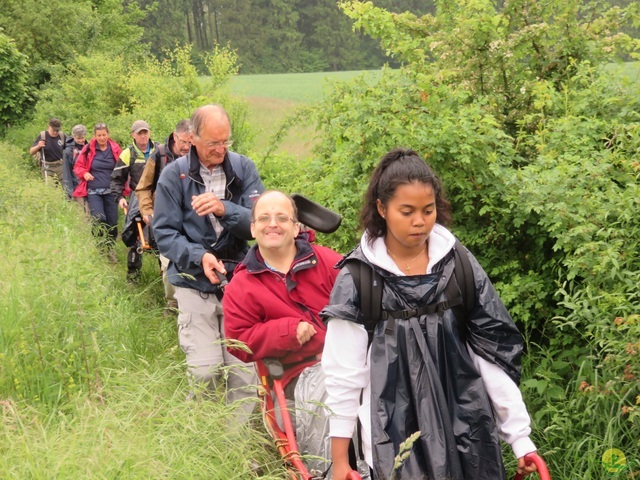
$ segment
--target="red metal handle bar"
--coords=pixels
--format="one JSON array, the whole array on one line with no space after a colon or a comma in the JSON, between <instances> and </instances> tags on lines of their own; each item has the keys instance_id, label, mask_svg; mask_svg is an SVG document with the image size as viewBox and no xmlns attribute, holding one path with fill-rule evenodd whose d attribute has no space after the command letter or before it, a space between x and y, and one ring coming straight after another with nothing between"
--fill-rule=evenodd
<instances>
[{"instance_id":1,"label":"red metal handle bar","mask_svg":"<svg viewBox=\"0 0 640 480\"><path fill-rule=\"evenodd\" d=\"M547 466L545 462L536 452L533 452L528 454L524 457L526 465L535 464L537 468L537 472L540 476L540 480L551 480L551 478ZM524 475L517 473L514 478L514 480L524 480Z\"/></svg>"}]
</instances>

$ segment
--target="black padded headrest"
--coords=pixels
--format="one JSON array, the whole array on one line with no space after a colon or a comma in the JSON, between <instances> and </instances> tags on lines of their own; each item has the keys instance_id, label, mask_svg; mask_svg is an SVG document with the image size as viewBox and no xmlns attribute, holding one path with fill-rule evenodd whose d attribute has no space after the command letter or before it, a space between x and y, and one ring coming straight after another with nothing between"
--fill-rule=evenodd
<instances>
[{"instance_id":1,"label":"black padded headrest","mask_svg":"<svg viewBox=\"0 0 640 480\"><path fill-rule=\"evenodd\" d=\"M291 195L295 203L298 211L298 220L303 224L317 231L324 233L333 233L339 228L342 219L340 215L327 208L299 194L295 193Z\"/></svg>"}]
</instances>

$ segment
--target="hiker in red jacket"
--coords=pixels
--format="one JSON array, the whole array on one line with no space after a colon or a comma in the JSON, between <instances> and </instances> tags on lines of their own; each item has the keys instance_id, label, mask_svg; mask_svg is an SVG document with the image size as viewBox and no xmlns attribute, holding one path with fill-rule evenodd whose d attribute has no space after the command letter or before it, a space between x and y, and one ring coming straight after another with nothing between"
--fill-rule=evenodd
<instances>
[{"instance_id":1,"label":"hiker in red jacket","mask_svg":"<svg viewBox=\"0 0 640 480\"><path fill-rule=\"evenodd\" d=\"M236 269L232 280L226 289L223 301L225 316L225 336L244 342L252 353L237 349L229 350L246 363L268 357L278 357L285 367L290 367L283 382L285 386L307 366L317 363L317 356L322 352L326 328L318 316L319 311L328 303L329 295L338 272L333 267L343 257L329 248L309 243L307 231L300 234L300 227L297 222L295 205L289 197L279 191L267 191L254 204L251 232L256 242ZM251 292L251 301L246 295Z\"/></svg>"},{"instance_id":2,"label":"hiker in red jacket","mask_svg":"<svg viewBox=\"0 0 640 480\"><path fill-rule=\"evenodd\" d=\"M104 123L97 123L94 128L94 136L79 154L73 170L80 181L73 193L73 198L86 198L88 203L91 216L94 220L94 234L100 238L104 237L105 252L112 263L117 263L117 256L114 248L117 235L118 213L115 197L110 189L111 174L121 153L121 148L117 143L110 139L108 126Z\"/></svg>"}]
</instances>

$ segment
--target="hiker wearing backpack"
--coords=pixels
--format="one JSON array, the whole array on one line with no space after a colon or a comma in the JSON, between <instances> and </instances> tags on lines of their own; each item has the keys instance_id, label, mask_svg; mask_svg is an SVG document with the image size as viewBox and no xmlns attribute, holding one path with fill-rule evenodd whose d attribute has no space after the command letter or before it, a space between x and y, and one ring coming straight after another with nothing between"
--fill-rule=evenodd
<instances>
[{"instance_id":1,"label":"hiker wearing backpack","mask_svg":"<svg viewBox=\"0 0 640 480\"><path fill-rule=\"evenodd\" d=\"M74 174L73 170L80 152L86 143L87 128L83 125L79 124L72 127L72 136L67 139L63 155L62 184L68 199L71 200L73 197L73 192L81 180ZM84 207L85 199L78 197L78 200Z\"/></svg>"},{"instance_id":2,"label":"hiker wearing backpack","mask_svg":"<svg viewBox=\"0 0 640 480\"><path fill-rule=\"evenodd\" d=\"M109 129L106 123L96 123L94 129L94 137L87 143L78 156L74 168L74 172L80 181L73 193L73 198L86 198L91 216L94 222L94 235L101 240L103 248L110 262L117 263L117 256L114 248L117 235L118 212L114 196L110 189L110 183L111 175L121 152L120 146L110 138Z\"/></svg>"},{"instance_id":3,"label":"hiker wearing backpack","mask_svg":"<svg viewBox=\"0 0 640 480\"><path fill-rule=\"evenodd\" d=\"M213 395L220 383L226 386L226 398L231 402L254 397L257 378L252 366L245 364L229 353L220 342L224 337L223 310L220 299L223 293L217 273L225 274L244 258L250 238L251 208L256 198L265 190L255 165L249 158L229 150L233 142L231 138L231 125L227 112L219 105L207 105L196 109L190 120L190 136L192 145L187 155L179 158L165 167L157 183L154 211L153 229L160 253L169 259L168 276L175 289L175 295L179 308L177 323L179 343L185 354L189 378ZM245 421L256 404L244 402L238 409L239 417Z\"/></svg>"},{"instance_id":4,"label":"hiker wearing backpack","mask_svg":"<svg viewBox=\"0 0 640 480\"><path fill-rule=\"evenodd\" d=\"M343 480L349 469L347 447L359 420L364 454L375 479L405 479L498 480L506 478L499 439L510 444L518 461L518 471L528 475L536 466L525 466L524 455L536 450L530 438L530 419L518 387L523 343L520 334L482 267L445 226L451 220L450 209L438 178L414 150L395 149L384 156L372 174L361 213L361 224L364 230L360 245L341 262L342 269L331 294L330 304L320 313L328 324L322 360L328 394L335 480ZM394 474L394 462L403 441L416 434L408 456Z\"/></svg>"},{"instance_id":5,"label":"hiker wearing backpack","mask_svg":"<svg viewBox=\"0 0 640 480\"><path fill-rule=\"evenodd\" d=\"M49 121L47 130L41 132L35 140L29 152L36 160L37 164L40 168L44 181L48 182L50 178L54 181L59 183L62 179L62 174L63 152L66 140L66 135L61 130L61 121L53 116Z\"/></svg>"},{"instance_id":6,"label":"hiker wearing backpack","mask_svg":"<svg viewBox=\"0 0 640 480\"><path fill-rule=\"evenodd\" d=\"M146 224L151 227L157 182L160 175L165 166L180 157L187 155L191 146L190 139L190 130L189 119L179 121L172 133L167 138L164 144L158 145L155 156L150 156L146 164L136 187L136 196L138 200L141 217ZM159 258L161 267L166 303L165 314L170 314L176 311L177 303L174 297L174 289L168 279L167 270L169 260L160 253Z\"/></svg>"},{"instance_id":7,"label":"hiker wearing backpack","mask_svg":"<svg viewBox=\"0 0 640 480\"><path fill-rule=\"evenodd\" d=\"M111 176L111 188L119 208L127 211L122 237L123 243L130 248L127 255L127 276L130 281L137 281L142 265L142 254L138 251L141 239L138 238L138 232L137 223L142 221L135 191L143 170L148 159L156 155L159 145L150 139L150 126L145 120L137 120L132 124L131 133L134 142L123 150ZM128 200L124 193L126 185L132 190Z\"/></svg>"}]
</instances>

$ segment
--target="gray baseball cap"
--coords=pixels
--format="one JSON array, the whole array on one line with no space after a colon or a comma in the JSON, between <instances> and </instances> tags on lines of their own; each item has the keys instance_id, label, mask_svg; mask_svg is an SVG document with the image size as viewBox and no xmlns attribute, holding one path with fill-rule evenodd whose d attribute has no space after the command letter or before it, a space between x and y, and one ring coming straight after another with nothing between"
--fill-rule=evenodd
<instances>
[{"instance_id":1,"label":"gray baseball cap","mask_svg":"<svg viewBox=\"0 0 640 480\"><path fill-rule=\"evenodd\" d=\"M143 130L145 130L150 131L150 127L148 123L146 121L142 120L136 120L132 125L132 133L137 133Z\"/></svg>"}]
</instances>

